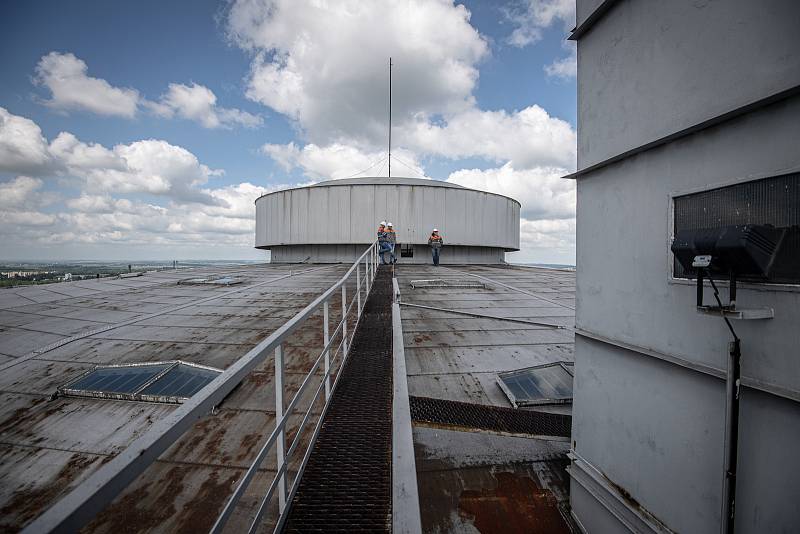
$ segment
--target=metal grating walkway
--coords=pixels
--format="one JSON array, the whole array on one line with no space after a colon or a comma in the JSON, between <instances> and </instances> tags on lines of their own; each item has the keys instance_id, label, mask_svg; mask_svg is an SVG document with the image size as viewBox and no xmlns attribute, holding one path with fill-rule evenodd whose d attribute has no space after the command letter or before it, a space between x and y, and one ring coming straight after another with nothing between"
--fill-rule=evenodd
<instances>
[{"instance_id":1,"label":"metal grating walkway","mask_svg":"<svg viewBox=\"0 0 800 534\"><path fill-rule=\"evenodd\" d=\"M392 290L391 271L388 267L380 267L359 325L354 335L349 355L332 398L317 440L291 505L283 532L391 532L392 378L392 332L391 309Z\"/></svg>"},{"instance_id":2,"label":"metal grating walkway","mask_svg":"<svg viewBox=\"0 0 800 534\"><path fill-rule=\"evenodd\" d=\"M566 415L484 405L423 397L409 396L412 421L416 422L511 433L548 436L569 437L571 428L571 417Z\"/></svg>"}]
</instances>

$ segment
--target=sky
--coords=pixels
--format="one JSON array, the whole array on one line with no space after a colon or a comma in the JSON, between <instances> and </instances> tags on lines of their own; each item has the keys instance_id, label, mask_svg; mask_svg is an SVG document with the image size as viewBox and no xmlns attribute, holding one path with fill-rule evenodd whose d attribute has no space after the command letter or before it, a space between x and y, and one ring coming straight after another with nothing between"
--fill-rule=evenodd
<instances>
[{"instance_id":1,"label":"sky","mask_svg":"<svg viewBox=\"0 0 800 534\"><path fill-rule=\"evenodd\" d=\"M85 260L264 259L267 252L254 249L254 200L263 193L287 187L356 175L386 176L388 58L392 56L392 176L425 177L510 196L521 202L521 251L507 255L508 262L575 263L575 184L560 178L576 169L576 59L574 45L565 40L574 23L574 0L518 0L509 2L424 0L402 1L207 0L122 2L62 0L0 3L0 260Z\"/></svg>"}]
</instances>

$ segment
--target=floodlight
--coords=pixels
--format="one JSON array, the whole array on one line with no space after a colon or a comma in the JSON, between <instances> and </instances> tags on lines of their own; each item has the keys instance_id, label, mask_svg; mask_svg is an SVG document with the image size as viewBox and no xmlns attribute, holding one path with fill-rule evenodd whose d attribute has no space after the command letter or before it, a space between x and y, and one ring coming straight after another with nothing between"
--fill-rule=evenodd
<instances>
[{"instance_id":1,"label":"floodlight","mask_svg":"<svg viewBox=\"0 0 800 534\"><path fill-rule=\"evenodd\" d=\"M735 308L736 282L737 278L744 276L768 282L775 259L786 234L786 228L776 228L771 225L741 225L714 228L690 229L679 231L674 238L671 249L677 260L687 272L697 274L697 306L702 307L702 284L704 275L714 278L727 277L730 281L730 308Z\"/></svg>"}]
</instances>

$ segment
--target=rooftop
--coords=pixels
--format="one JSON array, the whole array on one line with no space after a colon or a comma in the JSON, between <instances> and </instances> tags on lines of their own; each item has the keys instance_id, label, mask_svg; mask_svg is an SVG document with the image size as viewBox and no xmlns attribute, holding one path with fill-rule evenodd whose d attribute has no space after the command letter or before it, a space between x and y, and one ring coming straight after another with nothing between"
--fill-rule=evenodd
<instances>
[{"instance_id":1,"label":"rooftop","mask_svg":"<svg viewBox=\"0 0 800 534\"><path fill-rule=\"evenodd\" d=\"M92 280L4 290L0 294L0 472L0 528L15 530L25 525L176 408L177 404L56 395L57 390L99 365L175 361L226 369L335 282L348 269L347 265L266 265L161 271L130 278ZM557 361L571 361L574 318L574 272L522 267L444 266L398 266L396 272L402 296L402 320L410 395L505 408L512 405L497 383L497 373ZM208 528L275 424L273 366L265 361L208 416L203 417L90 524L88 531L147 530L155 526L170 531ZM522 524L531 519L516 512L540 505L557 525L566 525L562 512L567 501L567 485L563 469L569 444L565 438L512 434L477 428L456 428L419 422L414 423L414 442L424 531L482 525L498 511L495 497L502 493L523 508L507 513L510 521ZM322 346L321 317L314 316L285 343L286 383L290 393L296 390ZM271 454L227 525L234 531L246 525L264 485L277 468ZM472 280L481 284L458 284L454 287L411 287L412 279ZM235 277L236 285L192 284L186 280ZM535 408L569 414L570 405ZM288 439L292 439L298 421L289 423ZM331 301L332 321L336 322L337 303ZM558 329L533 322L565 326ZM529 502L534 494L541 502Z\"/></svg>"}]
</instances>

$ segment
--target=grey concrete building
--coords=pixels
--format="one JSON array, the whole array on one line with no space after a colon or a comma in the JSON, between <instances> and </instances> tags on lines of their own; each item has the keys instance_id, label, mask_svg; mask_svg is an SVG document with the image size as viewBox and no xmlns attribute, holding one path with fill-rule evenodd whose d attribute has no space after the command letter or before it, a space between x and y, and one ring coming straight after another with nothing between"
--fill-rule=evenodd
<instances>
[{"instance_id":1,"label":"grey concrete building","mask_svg":"<svg viewBox=\"0 0 800 534\"><path fill-rule=\"evenodd\" d=\"M505 262L505 252L519 250L519 202L501 195L469 189L455 184L429 179L380 177L324 181L314 185L269 193L256 200L256 247L271 250L271 261L277 263L293 263L300 262L323 263L353 262L374 239L377 225L381 220L393 222L398 237L397 257L400 263L427 263L431 261L427 241L433 228L439 229L446 243L440 261L447 264L496 264Z\"/></svg>"},{"instance_id":2,"label":"grey concrete building","mask_svg":"<svg viewBox=\"0 0 800 534\"><path fill-rule=\"evenodd\" d=\"M791 0L729 1L577 0L577 26L572 37L578 45L578 171L570 177L577 180L577 274L571 501L574 518L589 532L720 532L727 509L723 493L726 419L726 374L730 334L720 316L702 315L696 310L694 281L685 277L669 250L676 229L752 223L789 228L776 278L768 283L740 283L736 307L772 309L771 319L733 321L743 352L735 509L735 532L797 532L799 528L800 460L795 452L800 436L800 269L796 263L800 217L800 38L800 3Z\"/></svg>"}]
</instances>

